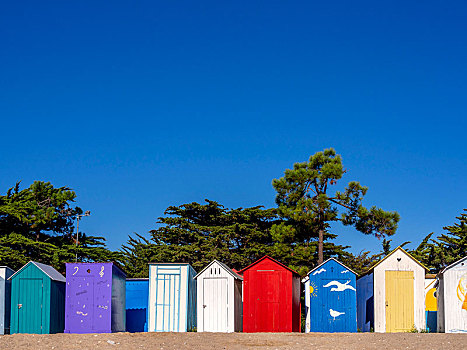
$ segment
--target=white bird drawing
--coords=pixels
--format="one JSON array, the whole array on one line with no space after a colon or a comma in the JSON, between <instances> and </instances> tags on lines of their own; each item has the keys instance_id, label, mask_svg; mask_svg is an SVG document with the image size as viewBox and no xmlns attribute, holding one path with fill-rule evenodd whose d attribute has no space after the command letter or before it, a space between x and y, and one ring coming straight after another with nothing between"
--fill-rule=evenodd
<instances>
[{"instance_id":1,"label":"white bird drawing","mask_svg":"<svg viewBox=\"0 0 467 350\"><path fill-rule=\"evenodd\" d=\"M334 321L335 319L335 318L341 315L345 314L345 312L341 312L333 310L334 309L329 309L329 311L332 318L333 316Z\"/></svg>"},{"instance_id":2,"label":"white bird drawing","mask_svg":"<svg viewBox=\"0 0 467 350\"><path fill-rule=\"evenodd\" d=\"M349 285L350 281L349 279L348 281L344 283L344 284L337 281L332 281L322 286L325 288L333 286L337 286L331 288L331 292L334 291L340 292L350 289L354 291L356 291L356 290L353 286Z\"/></svg>"},{"instance_id":3,"label":"white bird drawing","mask_svg":"<svg viewBox=\"0 0 467 350\"><path fill-rule=\"evenodd\" d=\"M326 271L324 268L320 268L320 269L315 271L314 273L313 271L313 275L319 274L323 272L327 272Z\"/></svg>"},{"instance_id":4,"label":"white bird drawing","mask_svg":"<svg viewBox=\"0 0 467 350\"><path fill-rule=\"evenodd\" d=\"M341 271L341 274L347 273L350 271L348 270L345 270Z\"/></svg>"}]
</instances>

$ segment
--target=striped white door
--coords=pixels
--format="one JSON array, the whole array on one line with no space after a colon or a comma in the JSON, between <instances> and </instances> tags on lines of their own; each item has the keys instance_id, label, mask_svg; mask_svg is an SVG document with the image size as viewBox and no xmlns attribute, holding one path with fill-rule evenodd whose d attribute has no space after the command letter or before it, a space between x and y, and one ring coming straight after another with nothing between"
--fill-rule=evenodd
<instances>
[{"instance_id":1,"label":"striped white door","mask_svg":"<svg viewBox=\"0 0 467 350\"><path fill-rule=\"evenodd\" d=\"M203 293L203 323L204 331L209 332L226 332L228 329L228 278L206 278L202 280L204 284Z\"/></svg>"},{"instance_id":2,"label":"striped white door","mask_svg":"<svg viewBox=\"0 0 467 350\"><path fill-rule=\"evenodd\" d=\"M155 332L176 332L180 331L180 271L177 272L167 273L158 273L156 279L157 288L156 291L156 317Z\"/></svg>"}]
</instances>

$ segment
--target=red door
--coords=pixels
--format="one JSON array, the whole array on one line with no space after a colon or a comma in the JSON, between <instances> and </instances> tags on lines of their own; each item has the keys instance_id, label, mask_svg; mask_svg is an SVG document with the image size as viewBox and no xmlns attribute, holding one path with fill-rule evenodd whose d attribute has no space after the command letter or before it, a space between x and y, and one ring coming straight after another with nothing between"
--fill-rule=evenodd
<instances>
[{"instance_id":1,"label":"red door","mask_svg":"<svg viewBox=\"0 0 467 350\"><path fill-rule=\"evenodd\" d=\"M280 295L281 279L281 272L272 270L257 270L254 277L253 276L256 285L254 289L256 293L256 300L254 300L255 309L254 311L256 322L256 332L279 332L281 323L280 310Z\"/></svg>"}]
</instances>

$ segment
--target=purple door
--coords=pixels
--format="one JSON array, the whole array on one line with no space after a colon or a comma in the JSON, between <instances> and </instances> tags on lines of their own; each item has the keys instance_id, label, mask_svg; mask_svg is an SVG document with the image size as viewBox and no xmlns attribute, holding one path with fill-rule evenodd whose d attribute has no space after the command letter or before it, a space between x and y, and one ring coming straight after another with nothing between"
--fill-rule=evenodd
<instances>
[{"instance_id":1,"label":"purple door","mask_svg":"<svg viewBox=\"0 0 467 350\"><path fill-rule=\"evenodd\" d=\"M104 333L112 331L111 326L112 270L110 264L82 263L76 264L67 264L67 282L66 319L65 332L70 333Z\"/></svg>"},{"instance_id":2,"label":"purple door","mask_svg":"<svg viewBox=\"0 0 467 350\"><path fill-rule=\"evenodd\" d=\"M93 306L94 292L94 278L92 277L75 277L69 278L69 283L74 287L67 297L72 298L72 302L68 304L70 307L68 311L67 309L68 327L74 333L89 333L93 331L94 327L94 310Z\"/></svg>"},{"instance_id":3,"label":"purple door","mask_svg":"<svg viewBox=\"0 0 467 350\"><path fill-rule=\"evenodd\" d=\"M94 301L95 325L94 332L111 332L111 285L109 280L104 279L96 281L94 288L95 294Z\"/></svg>"}]
</instances>

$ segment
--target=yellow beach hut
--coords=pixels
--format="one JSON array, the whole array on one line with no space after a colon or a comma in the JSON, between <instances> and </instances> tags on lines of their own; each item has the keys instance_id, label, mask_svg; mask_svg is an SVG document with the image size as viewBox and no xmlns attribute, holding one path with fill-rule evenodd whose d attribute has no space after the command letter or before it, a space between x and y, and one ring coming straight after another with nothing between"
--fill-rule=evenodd
<instances>
[{"instance_id":1,"label":"yellow beach hut","mask_svg":"<svg viewBox=\"0 0 467 350\"><path fill-rule=\"evenodd\" d=\"M399 246L370 269L367 273L357 280L357 328L362 331L389 332L406 332L414 329L425 330L425 276L426 268L403 249Z\"/></svg>"}]
</instances>

